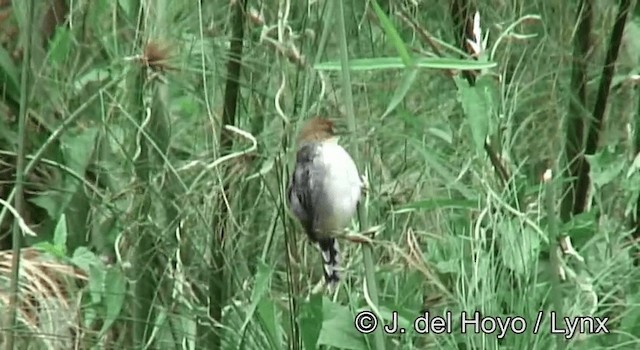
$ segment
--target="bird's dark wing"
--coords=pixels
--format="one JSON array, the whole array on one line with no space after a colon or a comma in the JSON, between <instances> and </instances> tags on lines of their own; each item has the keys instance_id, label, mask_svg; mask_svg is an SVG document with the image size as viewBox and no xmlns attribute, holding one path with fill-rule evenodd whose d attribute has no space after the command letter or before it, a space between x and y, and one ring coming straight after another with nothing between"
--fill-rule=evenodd
<instances>
[{"instance_id":1,"label":"bird's dark wing","mask_svg":"<svg viewBox=\"0 0 640 350\"><path fill-rule=\"evenodd\" d=\"M313 146L303 146L297 153L295 169L290 180L287 193L290 208L302 225L310 239L315 240L315 236L313 233L313 219L314 213L312 193L314 182L312 167L315 150Z\"/></svg>"}]
</instances>

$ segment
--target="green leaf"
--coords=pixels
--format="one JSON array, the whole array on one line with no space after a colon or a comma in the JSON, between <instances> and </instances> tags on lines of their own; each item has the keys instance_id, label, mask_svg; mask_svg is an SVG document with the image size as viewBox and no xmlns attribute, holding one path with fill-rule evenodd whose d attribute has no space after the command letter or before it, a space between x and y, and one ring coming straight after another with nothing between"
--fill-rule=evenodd
<instances>
[{"instance_id":1,"label":"green leaf","mask_svg":"<svg viewBox=\"0 0 640 350\"><path fill-rule=\"evenodd\" d=\"M246 316L240 331L240 334L243 334L250 321L254 319L254 314L258 305L261 301L269 287L272 269L262 261L259 261L256 276L251 298L251 302L246 312Z\"/></svg>"},{"instance_id":2,"label":"green leaf","mask_svg":"<svg viewBox=\"0 0 640 350\"><path fill-rule=\"evenodd\" d=\"M94 322L98 319L98 315L99 311L97 308L93 307L89 306L91 307L87 307L83 308L84 312L82 321L85 327L87 328L91 328Z\"/></svg>"},{"instance_id":3,"label":"green leaf","mask_svg":"<svg viewBox=\"0 0 640 350\"><path fill-rule=\"evenodd\" d=\"M403 62L408 67L412 66L413 62L412 58L408 50L396 29L391 21L380 7L376 0L372 0L371 4L386 34L389 38Z\"/></svg>"},{"instance_id":4,"label":"green leaf","mask_svg":"<svg viewBox=\"0 0 640 350\"><path fill-rule=\"evenodd\" d=\"M593 183L593 185L599 188L610 183L623 173L623 169L627 166L622 155L614 153L610 148L605 148L600 150L593 155L584 155L590 166L590 177Z\"/></svg>"},{"instance_id":5,"label":"green leaf","mask_svg":"<svg viewBox=\"0 0 640 350\"><path fill-rule=\"evenodd\" d=\"M272 349L279 349L283 348L282 341L282 337L280 328L280 324L275 303L271 300L267 298L262 298L257 308L257 313L260 317L262 328L269 340Z\"/></svg>"},{"instance_id":6,"label":"green leaf","mask_svg":"<svg viewBox=\"0 0 640 350\"><path fill-rule=\"evenodd\" d=\"M363 334L357 331L354 323L355 317L347 307L337 304L326 298L323 298L323 318L322 328L318 340L317 347L322 345L344 349L358 350L368 348Z\"/></svg>"},{"instance_id":7,"label":"green leaf","mask_svg":"<svg viewBox=\"0 0 640 350\"><path fill-rule=\"evenodd\" d=\"M106 313L103 326L100 332L101 335L105 334L111 326L118 318L124 304L126 293L126 281L120 270L112 267L107 270L105 277L105 282L106 282L104 290L103 299Z\"/></svg>"},{"instance_id":8,"label":"green leaf","mask_svg":"<svg viewBox=\"0 0 640 350\"><path fill-rule=\"evenodd\" d=\"M505 265L516 273L523 275L527 275L535 267L533 261L537 258L541 242L538 234L527 226L517 225L513 220L507 219L497 222L497 232L499 232L500 247L500 251L502 259Z\"/></svg>"},{"instance_id":9,"label":"green leaf","mask_svg":"<svg viewBox=\"0 0 640 350\"><path fill-rule=\"evenodd\" d=\"M382 118L386 117L389 114L402 102L413 84L417 76L418 70L414 68L411 68L406 71L404 75L401 83L396 90L393 95L385 112L383 113Z\"/></svg>"},{"instance_id":10,"label":"green leaf","mask_svg":"<svg viewBox=\"0 0 640 350\"><path fill-rule=\"evenodd\" d=\"M49 191L43 191L42 194L32 198L29 198L28 201L32 203L45 210L50 218L55 220L59 215L59 199L60 195L59 192Z\"/></svg>"},{"instance_id":11,"label":"green leaf","mask_svg":"<svg viewBox=\"0 0 640 350\"><path fill-rule=\"evenodd\" d=\"M569 236L572 238L574 244L588 240L595 235L597 221L596 214L593 210L588 212L584 212L573 216L569 221L562 225L560 232Z\"/></svg>"},{"instance_id":12,"label":"green leaf","mask_svg":"<svg viewBox=\"0 0 640 350\"><path fill-rule=\"evenodd\" d=\"M133 17L133 11L134 5L130 2L133 0L118 0L118 3L122 9L125 14L131 18Z\"/></svg>"},{"instance_id":13,"label":"green leaf","mask_svg":"<svg viewBox=\"0 0 640 350\"><path fill-rule=\"evenodd\" d=\"M66 215L63 213L60 217L57 224L54 232L53 241L54 245L62 251L66 256L66 244L68 232L67 230Z\"/></svg>"},{"instance_id":14,"label":"green leaf","mask_svg":"<svg viewBox=\"0 0 640 350\"><path fill-rule=\"evenodd\" d=\"M66 256L65 251L63 250L59 247L49 242L39 242L34 244L33 243L33 247L54 257L59 258L65 258Z\"/></svg>"},{"instance_id":15,"label":"green leaf","mask_svg":"<svg viewBox=\"0 0 640 350\"><path fill-rule=\"evenodd\" d=\"M70 30L65 27L57 27L52 41L50 46L49 55L48 55L50 63L55 64L59 64L64 62L68 60L68 59L72 44L72 39Z\"/></svg>"},{"instance_id":16,"label":"green leaf","mask_svg":"<svg viewBox=\"0 0 640 350\"><path fill-rule=\"evenodd\" d=\"M309 301L302 305L301 309L300 324L300 328L301 336L305 349L309 350L313 350L317 349L317 344L322 327L322 322L323 316L322 312L323 308L323 299L321 294L312 294Z\"/></svg>"},{"instance_id":17,"label":"green leaf","mask_svg":"<svg viewBox=\"0 0 640 350\"><path fill-rule=\"evenodd\" d=\"M458 88L458 99L462 106L466 118L469 123L473 143L478 154L484 154L484 145L487 137L490 133L490 125L494 107L492 87L488 77L484 76L477 80L475 86L470 86L467 80L457 76L455 80Z\"/></svg>"},{"instance_id":18,"label":"green leaf","mask_svg":"<svg viewBox=\"0 0 640 350\"><path fill-rule=\"evenodd\" d=\"M62 144L61 149L66 166L82 177L84 175L95 148L95 141L98 132L98 128L91 128L76 132L65 134L61 139ZM65 173L63 179L63 190L58 198L57 209L60 214L67 211L68 208L73 208L72 202L76 194L83 196L83 192L78 193L78 190L82 188L79 180L71 175ZM83 204L75 206L74 215L69 223L72 237L77 237L79 228L84 226L86 219L86 210L87 201L82 202L81 197L75 199Z\"/></svg>"},{"instance_id":19,"label":"green leaf","mask_svg":"<svg viewBox=\"0 0 640 350\"><path fill-rule=\"evenodd\" d=\"M95 265L99 266L103 265L102 261L91 251L86 247L81 246L75 250L71 259L71 262L76 266L83 270L84 272L89 273L91 265Z\"/></svg>"},{"instance_id":20,"label":"green leaf","mask_svg":"<svg viewBox=\"0 0 640 350\"><path fill-rule=\"evenodd\" d=\"M61 137L62 145L61 149L65 160L65 165L67 166L79 174L83 174L94 151L95 142L98 132L98 128L87 128L89 129L79 130L73 133L66 133Z\"/></svg>"},{"instance_id":21,"label":"green leaf","mask_svg":"<svg viewBox=\"0 0 640 350\"><path fill-rule=\"evenodd\" d=\"M71 261L73 264L83 270L88 275L89 302L90 307L85 308L84 319L84 324L86 327L90 327L98 316L101 315L101 310L96 308L102 301L102 297L105 292L106 284L106 275L104 263L92 252L87 247L79 247L74 252Z\"/></svg>"},{"instance_id":22,"label":"green leaf","mask_svg":"<svg viewBox=\"0 0 640 350\"><path fill-rule=\"evenodd\" d=\"M88 274L89 278L89 290L91 298L90 300L95 304L98 304L102 302L102 298L106 291L106 285L108 284L106 280L106 272L104 267L95 264L89 265L89 270Z\"/></svg>"},{"instance_id":23,"label":"green leaf","mask_svg":"<svg viewBox=\"0 0 640 350\"><path fill-rule=\"evenodd\" d=\"M72 170L80 177L84 176L86 169L93 154L95 141L98 132L98 128L91 128L80 131L72 132L64 134L61 138L61 149L65 165ZM62 191L58 190L45 192L43 195L30 199L31 202L46 210L49 215L52 219L56 220L66 211L74 196L80 187L80 181L76 178L64 172L63 178ZM71 226L71 234L73 235L73 226ZM71 220L76 220L74 216ZM85 218L80 218L81 222Z\"/></svg>"},{"instance_id":24,"label":"green leaf","mask_svg":"<svg viewBox=\"0 0 640 350\"><path fill-rule=\"evenodd\" d=\"M419 68L454 70L476 70L492 68L497 64L493 62L481 62L473 60L447 58L425 57L421 57L414 60L414 67ZM378 58L372 58L354 59L349 61L351 71L367 71L378 70L401 69L407 68L400 57L380 57ZM314 66L315 70L334 71L341 71L341 61L331 61L329 62L319 63Z\"/></svg>"}]
</instances>

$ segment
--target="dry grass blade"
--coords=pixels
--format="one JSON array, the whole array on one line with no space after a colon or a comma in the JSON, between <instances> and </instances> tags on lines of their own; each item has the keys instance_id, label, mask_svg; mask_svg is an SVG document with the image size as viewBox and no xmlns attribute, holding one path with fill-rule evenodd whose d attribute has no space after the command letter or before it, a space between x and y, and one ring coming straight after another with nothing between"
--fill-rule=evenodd
<instances>
[{"instance_id":1,"label":"dry grass blade","mask_svg":"<svg viewBox=\"0 0 640 350\"><path fill-rule=\"evenodd\" d=\"M79 312L76 304L72 300L76 298L76 287L79 282L85 282L88 278L82 271L68 264L59 261L33 248L24 248L21 254L18 309L17 315L19 323L25 326L33 333L32 337L38 338L53 348L64 348L63 344L72 345L74 330L80 326L78 318ZM8 285L11 274L12 251L1 251L0 256L0 285ZM10 296L8 290L3 287L0 291L0 303L5 307L9 304Z\"/></svg>"}]
</instances>

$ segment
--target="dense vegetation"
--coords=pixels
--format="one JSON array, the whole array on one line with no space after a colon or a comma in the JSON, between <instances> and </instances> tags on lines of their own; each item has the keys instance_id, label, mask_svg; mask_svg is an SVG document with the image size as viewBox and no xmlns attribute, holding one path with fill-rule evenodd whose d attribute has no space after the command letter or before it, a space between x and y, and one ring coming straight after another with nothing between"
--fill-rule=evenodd
<instances>
[{"instance_id":1,"label":"dense vegetation","mask_svg":"<svg viewBox=\"0 0 640 350\"><path fill-rule=\"evenodd\" d=\"M638 348L640 344L640 260L635 243L640 236L640 10L635 1L373 0L219 0L209 1L77 0L1 0L0 7L0 333L2 349L331 349ZM320 258L289 213L284 196L294 157L296 132L303 121L317 115L333 118L346 133L340 141L353 155L369 186L351 230L340 239L344 281L334 295L323 289ZM357 314L381 319L376 331L365 336L356 329ZM414 319L427 313L432 321L428 332L413 331ZM406 332L386 335L382 326L393 320ZM464 320L477 312L482 321L483 332ZM587 332L571 332L577 321Z\"/></svg>"}]
</instances>

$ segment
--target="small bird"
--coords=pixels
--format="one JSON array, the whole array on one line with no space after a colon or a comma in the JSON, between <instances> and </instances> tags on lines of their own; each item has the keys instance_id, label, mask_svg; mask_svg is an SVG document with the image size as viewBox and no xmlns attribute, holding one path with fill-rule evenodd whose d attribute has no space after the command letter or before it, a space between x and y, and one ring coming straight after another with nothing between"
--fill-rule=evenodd
<instances>
[{"instance_id":1,"label":"small bird","mask_svg":"<svg viewBox=\"0 0 640 350\"><path fill-rule=\"evenodd\" d=\"M338 246L333 234L342 231L348 226L356 211L363 185L354 161L347 151L338 144L338 137L332 121L322 118L313 118L306 122L299 135L295 166L287 190L287 199L291 210L303 227L308 238L319 246L322 254L325 281L331 287L335 286L339 280L338 268L339 262Z\"/></svg>"}]
</instances>

